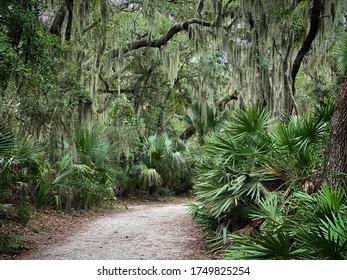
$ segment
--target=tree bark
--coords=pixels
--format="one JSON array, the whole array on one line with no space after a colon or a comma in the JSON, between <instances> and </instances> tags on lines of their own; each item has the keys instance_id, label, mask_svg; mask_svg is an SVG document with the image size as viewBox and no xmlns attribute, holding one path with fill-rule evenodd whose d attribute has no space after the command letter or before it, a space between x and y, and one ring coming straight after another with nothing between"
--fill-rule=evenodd
<instances>
[{"instance_id":1,"label":"tree bark","mask_svg":"<svg viewBox=\"0 0 347 280\"><path fill-rule=\"evenodd\" d=\"M66 5L68 13L67 24L65 32L65 39L66 41L70 41L71 37L72 30L73 16L73 11L74 1L72 0L66 0Z\"/></svg>"},{"instance_id":2,"label":"tree bark","mask_svg":"<svg viewBox=\"0 0 347 280\"><path fill-rule=\"evenodd\" d=\"M62 26L64 22L66 14L66 4L64 1L64 3L58 11L54 18L53 22L50 28L50 33L55 35L61 39Z\"/></svg>"},{"instance_id":3,"label":"tree bark","mask_svg":"<svg viewBox=\"0 0 347 280\"><path fill-rule=\"evenodd\" d=\"M347 107L347 73L346 73L342 84L340 90L339 95L336 101L336 105L332 120L330 134L327 148L326 153L326 159L324 168L323 173L323 182L327 183L327 184L341 187L346 182L347 176Z\"/></svg>"},{"instance_id":4,"label":"tree bark","mask_svg":"<svg viewBox=\"0 0 347 280\"><path fill-rule=\"evenodd\" d=\"M173 36L182 31L187 31L189 26L193 24L196 24L209 27L213 26L213 23L199 19L193 18L182 23L173 25L164 35L157 39L148 40L148 38L144 38L135 42L131 43L124 47L118 49L114 49L109 52L110 59L114 59L118 57L119 53L120 52L124 54L130 51L146 47L150 47L159 48L164 45L171 40Z\"/></svg>"}]
</instances>

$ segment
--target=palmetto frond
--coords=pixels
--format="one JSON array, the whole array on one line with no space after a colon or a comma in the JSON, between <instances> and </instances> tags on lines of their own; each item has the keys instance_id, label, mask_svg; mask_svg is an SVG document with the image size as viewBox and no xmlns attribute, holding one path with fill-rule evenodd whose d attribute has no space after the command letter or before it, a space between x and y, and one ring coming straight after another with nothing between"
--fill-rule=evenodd
<instances>
[{"instance_id":1,"label":"palmetto frond","mask_svg":"<svg viewBox=\"0 0 347 280\"><path fill-rule=\"evenodd\" d=\"M302 226L309 225L314 222L322 223L321 218L323 214L331 220L331 210L318 205L324 205L324 197L332 201L336 209L341 202L341 198L331 196L322 192L317 198L302 194L303 198L297 199L297 193L292 196L270 191L278 191L290 186L299 187L312 176L314 168L320 164L322 156L319 152L327 135L327 125L323 118L309 116L303 117L293 117L288 122L275 125L271 127L269 115L262 110L253 108L248 111L237 111L221 131L205 136L204 152L200 160L196 161L194 187L194 192L198 201L202 203L211 217L219 220L220 226L227 227L237 220L239 226L243 226L239 219L235 219L232 215L238 209L243 207L253 210L246 215L248 220L254 222L261 221L260 229L261 233L253 238L240 236L234 238L237 245L231 248L229 257L238 257L231 252L238 252L240 258L259 259L281 259L300 258L309 250L296 247L296 228L288 216L302 223Z\"/></svg>"},{"instance_id":2,"label":"palmetto frond","mask_svg":"<svg viewBox=\"0 0 347 280\"><path fill-rule=\"evenodd\" d=\"M288 122L288 124L279 124L271 134L274 143L276 148L280 151L285 151L289 153L293 153L295 149L298 141L297 141L299 125L299 119L295 117Z\"/></svg>"},{"instance_id":3,"label":"palmetto frond","mask_svg":"<svg viewBox=\"0 0 347 280\"><path fill-rule=\"evenodd\" d=\"M35 143L32 139L28 138L23 138L18 144L16 148L15 160L20 161L18 162L29 161L36 162L43 159L43 149Z\"/></svg>"},{"instance_id":4,"label":"palmetto frond","mask_svg":"<svg viewBox=\"0 0 347 280\"><path fill-rule=\"evenodd\" d=\"M148 148L147 152L150 162L151 163L157 161L159 161L164 155L167 149L171 149L170 148L171 143L166 135L162 136L154 135L147 138Z\"/></svg>"},{"instance_id":5,"label":"palmetto frond","mask_svg":"<svg viewBox=\"0 0 347 280\"><path fill-rule=\"evenodd\" d=\"M307 150L310 144L317 143L320 141L324 140L327 133L326 125L324 122L318 121L315 118L308 116L304 118L303 118L300 124L300 126L298 130L297 143L299 150Z\"/></svg>"},{"instance_id":6,"label":"palmetto frond","mask_svg":"<svg viewBox=\"0 0 347 280\"><path fill-rule=\"evenodd\" d=\"M302 247L306 251L303 257L309 259L326 259L330 260L347 259L347 221L346 223L347 216L339 213L338 215L333 214L331 219L320 220L320 222L311 223L309 227L305 227L297 224L296 231L298 242L298 246Z\"/></svg>"},{"instance_id":7,"label":"palmetto frond","mask_svg":"<svg viewBox=\"0 0 347 280\"><path fill-rule=\"evenodd\" d=\"M85 175L86 176L91 175L95 172L90 167L84 164L74 164L73 161L73 157L70 155L66 155L58 162L59 170L59 171L53 182L52 181L53 186L59 186L64 184L65 180L76 175L78 176L81 175Z\"/></svg>"},{"instance_id":8,"label":"palmetto frond","mask_svg":"<svg viewBox=\"0 0 347 280\"><path fill-rule=\"evenodd\" d=\"M75 143L77 151L77 155L78 159L74 160L80 164L84 164L95 170L96 170L100 173L109 173L108 170L111 171L116 168L116 157L117 151L116 146L108 141L103 137L102 137L98 131L94 129L91 130L87 129L76 132L75 137Z\"/></svg>"},{"instance_id":9,"label":"palmetto frond","mask_svg":"<svg viewBox=\"0 0 347 280\"><path fill-rule=\"evenodd\" d=\"M231 120L226 127L226 130L231 132L234 138L245 141L258 141L263 142L266 138L266 133L269 127L270 121L270 113L263 109L258 108L254 107L247 110L240 110L235 112L232 117Z\"/></svg>"},{"instance_id":10,"label":"palmetto frond","mask_svg":"<svg viewBox=\"0 0 347 280\"><path fill-rule=\"evenodd\" d=\"M230 181L222 184L214 182L207 178L211 178L214 176L213 171L205 172L204 176L200 176L195 185L195 194L198 200L204 202L210 213L213 217L218 217L230 211L235 207L246 204L250 201L259 199L266 193L266 189L256 177L251 177L248 175L242 175L238 176L230 174L225 174L229 177L225 181Z\"/></svg>"},{"instance_id":11,"label":"palmetto frond","mask_svg":"<svg viewBox=\"0 0 347 280\"><path fill-rule=\"evenodd\" d=\"M268 228L275 229L280 226L282 226L286 217L286 202L283 195L280 193L275 192L273 193L269 193L262 199L257 203L257 208L250 215L251 218L256 219L262 219L262 228Z\"/></svg>"},{"instance_id":12,"label":"palmetto frond","mask_svg":"<svg viewBox=\"0 0 347 280\"><path fill-rule=\"evenodd\" d=\"M336 45L333 49L331 53L335 60L336 66L338 70L339 71L343 74L346 71L347 67L347 38L345 37L340 44Z\"/></svg>"},{"instance_id":13,"label":"palmetto frond","mask_svg":"<svg viewBox=\"0 0 347 280\"><path fill-rule=\"evenodd\" d=\"M332 220L334 216L347 211L346 204L347 196L345 191L340 189L333 188L325 185L321 189L318 193L310 195L306 193L298 192L294 193L295 203L300 206L300 211L296 214L303 220L307 222L314 221L319 222L320 220L324 220L328 219Z\"/></svg>"},{"instance_id":14,"label":"palmetto frond","mask_svg":"<svg viewBox=\"0 0 347 280\"><path fill-rule=\"evenodd\" d=\"M41 160L43 157L43 151L41 147L37 145L37 143L31 139L27 137L21 139L17 139L8 127L0 121L0 158L11 158L11 162L21 163L27 161L31 161L35 162Z\"/></svg>"},{"instance_id":15,"label":"palmetto frond","mask_svg":"<svg viewBox=\"0 0 347 280\"><path fill-rule=\"evenodd\" d=\"M146 177L150 176L154 181L152 182L156 185L163 185L169 187L179 183L181 178L188 172L188 164L186 160L186 156L188 153L188 145L182 141L170 138L166 133L162 135L154 135L147 138L145 142L143 155L139 168L140 172L139 179L141 184L148 185L148 181L144 181Z\"/></svg>"},{"instance_id":16,"label":"palmetto frond","mask_svg":"<svg viewBox=\"0 0 347 280\"><path fill-rule=\"evenodd\" d=\"M279 124L271 134L273 140L276 148L280 151L285 151L288 153L295 153L299 151L307 150L310 144L315 144L324 139L327 134L326 124L318 119L310 116L307 116L303 118L296 117L292 117L287 124Z\"/></svg>"},{"instance_id":17,"label":"palmetto frond","mask_svg":"<svg viewBox=\"0 0 347 280\"><path fill-rule=\"evenodd\" d=\"M0 122L0 159L3 157L7 157L13 155L13 151L15 142L15 138L11 130L2 122Z\"/></svg>"},{"instance_id":18,"label":"palmetto frond","mask_svg":"<svg viewBox=\"0 0 347 280\"><path fill-rule=\"evenodd\" d=\"M335 100L332 98L324 98L315 108L315 110L314 115L318 122L322 122L326 123L330 121L333 115L335 108Z\"/></svg>"},{"instance_id":19,"label":"palmetto frond","mask_svg":"<svg viewBox=\"0 0 347 280\"><path fill-rule=\"evenodd\" d=\"M142 185L143 186L147 187L156 186L156 187L161 186L163 182L162 178L155 168L151 168L143 164L141 167L140 176L140 178L139 178Z\"/></svg>"},{"instance_id":20,"label":"palmetto frond","mask_svg":"<svg viewBox=\"0 0 347 280\"><path fill-rule=\"evenodd\" d=\"M235 244L231 249L226 251L223 258L230 259L258 260L262 259L267 260L289 259L293 259L303 254L306 251L303 249L295 249L292 244L292 236L286 232L280 231L274 233L267 232L254 238L249 236L243 235L230 235L230 237Z\"/></svg>"},{"instance_id":21,"label":"palmetto frond","mask_svg":"<svg viewBox=\"0 0 347 280\"><path fill-rule=\"evenodd\" d=\"M99 139L99 135L96 131L87 129L81 129L75 133L75 135L74 139L77 150L79 154L86 157L90 156L91 153L93 148L97 145Z\"/></svg>"}]
</instances>

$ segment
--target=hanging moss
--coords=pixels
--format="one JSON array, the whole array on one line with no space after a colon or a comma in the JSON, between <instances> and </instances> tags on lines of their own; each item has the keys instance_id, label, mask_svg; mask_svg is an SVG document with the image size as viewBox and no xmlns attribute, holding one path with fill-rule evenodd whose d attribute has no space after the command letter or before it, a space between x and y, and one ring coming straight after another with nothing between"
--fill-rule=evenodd
<instances>
[{"instance_id":1,"label":"hanging moss","mask_svg":"<svg viewBox=\"0 0 347 280\"><path fill-rule=\"evenodd\" d=\"M241 17L231 32L234 36L233 40L228 43L219 38L218 45L228 52L233 71L231 92L237 91L241 93L242 102L249 104L257 104L266 106L275 113L286 113L290 114L294 99L291 89L291 69L296 55L310 28L310 13L311 1L302 1L280 0L269 1L241 0L239 13ZM313 69L322 62L326 62L327 56L319 52L327 49L324 33L325 29L333 24L333 17L330 12L335 9L336 1L324 1L324 9L323 13L324 21L317 37L312 48L313 53L302 68ZM223 35L222 30L218 30L218 37Z\"/></svg>"},{"instance_id":2,"label":"hanging moss","mask_svg":"<svg viewBox=\"0 0 347 280\"><path fill-rule=\"evenodd\" d=\"M178 50L176 50L176 52L172 54L170 54L169 58L169 62L168 75L171 87L173 87L176 79L177 79L177 76L179 68L179 64L180 60L179 61L180 51Z\"/></svg>"}]
</instances>

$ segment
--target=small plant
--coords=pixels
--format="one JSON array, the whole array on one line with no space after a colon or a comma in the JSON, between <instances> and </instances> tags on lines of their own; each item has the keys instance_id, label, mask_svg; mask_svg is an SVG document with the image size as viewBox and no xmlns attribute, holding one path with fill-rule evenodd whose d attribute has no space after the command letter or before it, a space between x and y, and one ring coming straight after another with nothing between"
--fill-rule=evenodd
<instances>
[{"instance_id":1,"label":"small plant","mask_svg":"<svg viewBox=\"0 0 347 280\"><path fill-rule=\"evenodd\" d=\"M56 210L58 212L62 212L62 201L60 195L56 195L54 196L55 200Z\"/></svg>"},{"instance_id":2,"label":"small plant","mask_svg":"<svg viewBox=\"0 0 347 280\"><path fill-rule=\"evenodd\" d=\"M22 236L14 234L10 232L2 232L4 233L0 233L0 253L3 254L18 254L23 251L25 247L25 243L23 239L22 240Z\"/></svg>"},{"instance_id":3,"label":"small plant","mask_svg":"<svg viewBox=\"0 0 347 280\"><path fill-rule=\"evenodd\" d=\"M31 216L30 213L30 207L29 203L25 202L23 202L23 203L17 206L17 216L20 222L20 223L25 224L29 221Z\"/></svg>"}]
</instances>

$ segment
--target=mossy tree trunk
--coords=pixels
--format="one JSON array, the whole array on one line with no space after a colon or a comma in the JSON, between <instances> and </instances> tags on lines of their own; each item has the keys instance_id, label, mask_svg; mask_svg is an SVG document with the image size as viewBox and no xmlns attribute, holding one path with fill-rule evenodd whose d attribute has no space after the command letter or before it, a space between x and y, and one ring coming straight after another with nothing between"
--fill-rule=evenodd
<instances>
[{"instance_id":1,"label":"mossy tree trunk","mask_svg":"<svg viewBox=\"0 0 347 280\"><path fill-rule=\"evenodd\" d=\"M336 101L336 105L332 121L330 133L326 155L326 160L324 169L323 174L323 181L331 185L339 186L343 186L346 181L347 169L347 100L347 72L346 72L338 97Z\"/></svg>"}]
</instances>

